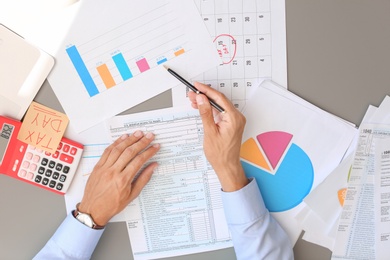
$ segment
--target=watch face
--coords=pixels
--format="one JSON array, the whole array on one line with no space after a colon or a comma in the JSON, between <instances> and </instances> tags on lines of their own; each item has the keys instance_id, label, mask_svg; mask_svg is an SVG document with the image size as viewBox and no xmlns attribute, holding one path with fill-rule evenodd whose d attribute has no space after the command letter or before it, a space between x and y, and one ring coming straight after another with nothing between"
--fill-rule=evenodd
<instances>
[{"instance_id":1,"label":"watch face","mask_svg":"<svg viewBox=\"0 0 390 260\"><path fill-rule=\"evenodd\" d=\"M93 228L93 223L92 219L88 214L80 213L79 214L77 217L78 220L83 223L89 227Z\"/></svg>"}]
</instances>

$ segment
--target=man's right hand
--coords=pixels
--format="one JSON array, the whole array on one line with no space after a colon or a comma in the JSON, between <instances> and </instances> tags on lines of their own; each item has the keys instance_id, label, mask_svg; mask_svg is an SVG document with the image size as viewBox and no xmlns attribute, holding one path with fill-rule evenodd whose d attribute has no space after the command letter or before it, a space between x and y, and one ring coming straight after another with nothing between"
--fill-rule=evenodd
<instances>
[{"instance_id":1,"label":"man's right hand","mask_svg":"<svg viewBox=\"0 0 390 260\"><path fill-rule=\"evenodd\" d=\"M246 121L244 117L222 93L206 85L195 81L195 87L205 95L193 92L189 92L189 97L193 107L198 109L201 117L204 128L204 148L205 154L208 160L213 167L225 192L229 192L238 190L245 186L248 182L240 162L240 152L242 137ZM213 109L209 102L208 97L225 109L224 114Z\"/></svg>"}]
</instances>

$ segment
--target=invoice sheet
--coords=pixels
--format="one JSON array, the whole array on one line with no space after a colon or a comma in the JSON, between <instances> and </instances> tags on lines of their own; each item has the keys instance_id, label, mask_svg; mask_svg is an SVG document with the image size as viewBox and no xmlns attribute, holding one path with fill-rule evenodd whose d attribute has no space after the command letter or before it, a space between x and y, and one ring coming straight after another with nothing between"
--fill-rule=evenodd
<instances>
[{"instance_id":1,"label":"invoice sheet","mask_svg":"<svg viewBox=\"0 0 390 260\"><path fill-rule=\"evenodd\" d=\"M160 150L151 160L160 163L150 181L143 190L138 198L126 208L125 213L134 259L153 259L220 249L233 246L225 219L221 196L220 184L214 171L206 159L203 150L203 126L198 111L189 107L181 108L172 108L129 115L112 117L107 123L113 141L125 133L130 134L137 130L145 132L152 132L156 135L153 142L161 144Z\"/></svg>"},{"instance_id":2,"label":"invoice sheet","mask_svg":"<svg viewBox=\"0 0 390 260\"><path fill-rule=\"evenodd\" d=\"M263 79L270 79L287 89L286 27L285 18L285 0L194 0L211 37L210 41L214 43L221 58L221 64L191 79L210 85L225 94L239 110L243 109L247 100ZM174 87L172 92L174 105L180 105L186 102L184 86Z\"/></svg>"},{"instance_id":3,"label":"invoice sheet","mask_svg":"<svg viewBox=\"0 0 390 260\"><path fill-rule=\"evenodd\" d=\"M376 168L375 179L375 202L374 206L375 210L375 221L376 225L375 230L375 259L382 260L388 259L390 255L390 139L388 139L382 142L381 142L376 145L375 170Z\"/></svg>"}]
</instances>

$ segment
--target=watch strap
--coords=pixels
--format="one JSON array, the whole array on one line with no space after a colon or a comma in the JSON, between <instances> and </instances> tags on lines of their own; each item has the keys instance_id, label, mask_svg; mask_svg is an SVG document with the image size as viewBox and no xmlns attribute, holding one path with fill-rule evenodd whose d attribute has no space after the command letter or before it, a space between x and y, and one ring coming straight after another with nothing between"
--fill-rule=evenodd
<instances>
[{"instance_id":1,"label":"watch strap","mask_svg":"<svg viewBox=\"0 0 390 260\"><path fill-rule=\"evenodd\" d=\"M78 209L79 202L76 206L75 210L72 211L72 213L73 217L77 219L78 220L80 219L76 218L81 214L88 215L92 222L92 227L89 228L96 229L104 229L104 226L101 226L95 223L91 215L87 213L80 212ZM86 224L81 221L80 221L81 223ZM87 225L86 225L86 226L90 227Z\"/></svg>"}]
</instances>

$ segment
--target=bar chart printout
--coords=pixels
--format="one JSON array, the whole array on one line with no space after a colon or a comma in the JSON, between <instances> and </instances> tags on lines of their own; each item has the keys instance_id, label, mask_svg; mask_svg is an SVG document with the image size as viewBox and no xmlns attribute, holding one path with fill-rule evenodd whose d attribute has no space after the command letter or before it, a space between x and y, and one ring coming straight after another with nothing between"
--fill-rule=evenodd
<instances>
[{"instance_id":1,"label":"bar chart printout","mask_svg":"<svg viewBox=\"0 0 390 260\"><path fill-rule=\"evenodd\" d=\"M153 259L202 252L230 247L232 246L230 236L224 214L220 191L220 186L217 176L205 158L202 146L203 140L203 128L200 116L196 110L179 107L133 115L119 116L113 118L108 122L112 140L125 133L131 133L138 129L155 134L155 142L161 144L161 149L151 160L160 163L150 181L136 200L128 206L126 213L128 230L134 257L134 259Z\"/></svg>"},{"instance_id":2,"label":"bar chart printout","mask_svg":"<svg viewBox=\"0 0 390 260\"><path fill-rule=\"evenodd\" d=\"M169 76L161 66L164 62L189 78L215 66L219 63L218 55L210 39L207 31L192 0L145 0L136 5L126 0L119 0L112 3L102 0L87 0L80 3L79 9L69 30L69 34L62 40L56 55L56 65L49 77L49 81L55 93L69 118L74 129L79 133L125 110L149 99L171 88L177 84L177 80ZM107 13L116 13L112 16L107 16ZM192 66L182 66L189 63Z\"/></svg>"},{"instance_id":3,"label":"bar chart printout","mask_svg":"<svg viewBox=\"0 0 390 260\"><path fill-rule=\"evenodd\" d=\"M185 49L182 47L172 49L172 50L153 58L149 61L143 56L139 57L134 61L136 66L135 68L130 69L129 65L132 61L127 61L122 53L116 50L112 56L112 62L109 58L105 63L100 62L88 69L76 46L72 45L65 49L84 86L90 97L94 96L105 90L132 78L134 76L132 70L136 72L135 76L163 63L168 61L168 57L171 59L179 56L185 53ZM101 79L105 88L98 89L98 86L94 79L95 78L101 78L96 80L98 83ZM96 69L98 76L95 75L94 78L92 76ZM111 67L110 67L106 64L111 64ZM120 77L117 77L119 73ZM116 81L114 78L116 75Z\"/></svg>"}]
</instances>

